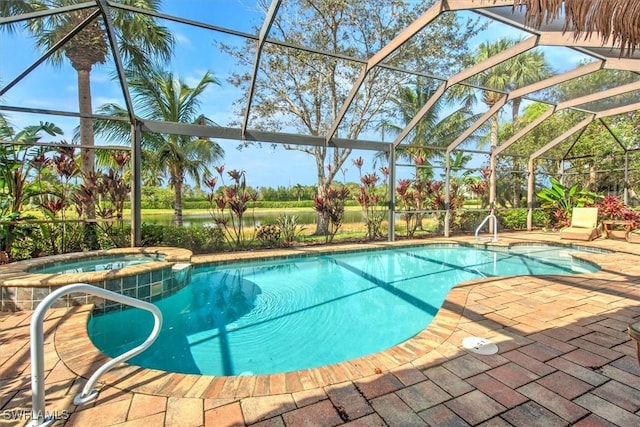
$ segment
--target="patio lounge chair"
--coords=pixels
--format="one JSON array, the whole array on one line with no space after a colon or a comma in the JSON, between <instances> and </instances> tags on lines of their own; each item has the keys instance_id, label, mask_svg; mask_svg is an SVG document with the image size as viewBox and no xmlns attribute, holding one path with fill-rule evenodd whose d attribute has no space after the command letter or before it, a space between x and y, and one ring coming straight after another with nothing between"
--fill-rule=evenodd
<instances>
[{"instance_id":1,"label":"patio lounge chair","mask_svg":"<svg viewBox=\"0 0 640 427\"><path fill-rule=\"evenodd\" d=\"M571 225L560 230L560 239L565 239L589 241L599 237L600 233L598 227L598 208L594 207L575 207L572 212Z\"/></svg>"}]
</instances>

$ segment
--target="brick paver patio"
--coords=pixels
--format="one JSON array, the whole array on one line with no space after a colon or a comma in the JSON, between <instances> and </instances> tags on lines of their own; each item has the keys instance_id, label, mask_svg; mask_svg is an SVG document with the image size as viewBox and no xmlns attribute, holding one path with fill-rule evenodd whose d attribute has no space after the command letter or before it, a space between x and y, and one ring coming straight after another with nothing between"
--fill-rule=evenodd
<instances>
[{"instance_id":1,"label":"brick paver patio","mask_svg":"<svg viewBox=\"0 0 640 427\"><path fill-rule=\"evenodd\" d=\"M640 369L634 343L625 331L629 323L640 320L640 246L617 240L599 239L593 242L576 244L616 250L609 254L588 253L584 257L602 266L598 273L566 276L489 278L462 284L453 289L433 322L420 334L399 346L367 357L335 365L284 374L238 377L218 377L174 374L128 366L118 368L103 377L98 400L85 406L74 406L73 399L103 357L87 338L86 324L91 308L51 309L45 323L46 410L60 416L54 425L75 426L329 426L338 425L369 426L408 426L419 425L452 426L480 425L495 426L640 426ZM23 425L31 408L30 381L29 324L32 312L0 313L0 424ZM460 342L469 335L490 339L498 345L498 355L479 355L463 349ZM499 244L543 240L559 243L557 235L538 233L501 234ZM472 242L467 239L446 239L450 242Z\"/></svg>"}]
</instances>

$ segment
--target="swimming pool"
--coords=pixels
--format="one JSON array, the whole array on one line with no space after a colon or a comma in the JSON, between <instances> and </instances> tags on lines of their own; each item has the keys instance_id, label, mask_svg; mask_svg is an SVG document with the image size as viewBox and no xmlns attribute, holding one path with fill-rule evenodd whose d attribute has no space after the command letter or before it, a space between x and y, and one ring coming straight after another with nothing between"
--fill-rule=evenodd
<instances>
[{"instance_id":1,"label":"swimming pool","mask_svg":"<svg viewBox=\"0 0 640 427\"><path fill-rule=\"evenodd\" d=\"M491 276L570 274L597 271L597 266L571 257L575 250L550 246L516 246L512 248L481 249L469 247L432 245L340 254L242 263L196 268L188 285L176 293L157 302L165 317L162 334L151 348L128 363L174 372L216 375L235 375L285 372L335 363L383 350L407 340L425 328L436 314L450 289L460 282ZM135 308L93 317L89 324L89 333L95 345L107 355L115 356L139 344L151 330L152 318Z\"/></svg>"}]
</instances>

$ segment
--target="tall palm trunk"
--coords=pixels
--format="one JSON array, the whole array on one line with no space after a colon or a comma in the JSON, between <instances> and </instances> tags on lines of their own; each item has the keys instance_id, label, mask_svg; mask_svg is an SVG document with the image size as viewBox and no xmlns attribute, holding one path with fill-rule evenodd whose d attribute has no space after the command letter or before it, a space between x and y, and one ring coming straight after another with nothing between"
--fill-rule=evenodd
<instances>
[{"instance_id":1,"label":"tall palm trunk","mask_svg":"<svg viewBox=\"0 0 640 427\"><path fill-rule=\"evenodd\" d=\"M89 147L94 147L94 140L93 121L89 116L93 113L91 99L90 74L90 66L88 69L77 69L78 79L78 83L79 111L81 116L80 121L80 138L81 144L86 147L81 148L81 170L83 177L88 177L94 171L95 155L95 151ZM91 212L87 212L87 218L94 218L95 214L93 207L91 207Z\"/></svg>"},{"instance_id":2,"label":"tall palm trunk","mask_svg":"<svg viewBox=\"0 0 640 427\"><path fill-rule=\"evenodd\" d=\"M94 139L93 122L90 116L93 112L92 110L91 95L90 76L91 64L86 67L77 68L80 121L80 139L81 143L84 147L80 149L81 155L81 172L84 184L88 187L88 178L93 175L95 159L95 151L89 147L94 147ZM85 243L89 249L98 249L97 227L95 222L91 221L95 219L95 211L94 200L87 200L84 213L84 219L90 220L86 224L84 233L85 239Z\"/></svg>"},{"instance_id":3,"label":"tall palm trunk","mask_svg":"<svg viewBox=\"0 0 640 427\"><path fill-rule=\"evenodd\" d=\"M512 202L513 208L520 208L521 192L521 180L520 169L521 171L520 165L518 161L514 159L511 179L512 187Z\"/></svg>"},{"instance_id":4,"label":"tall palm trunk","mask_svg":"<svg viewBox=\"0 0 640 427\"><path fill-rule=\"evenodd\" d=\"M517 97L512 100L512 122L514 130L514 132L516 128L519 120L519 112L520 106L522 102L522 98L521 97Z\"/></svg>"},{"instance_id":5,"label":"tall palm trunk","mask_svg":"<svg viewBox=\"0 0 640 427\"><path fill-rule=\"evenodd\" d=\"M490 140L491 148L494 149L498 146L499 128L498 118L496 114L491 117L490 130Z\"/></svg>"},{"instance_id":6,"label":"tall palm trunk","mask_svg":"<svg viewBox=\"0 0 640 427\"><path fill-rule=\"evenodd\" d=\"M173 183L175 192L175 196L174 215L173 221L174 225L182 227L183 223L183 215L182 213L183 209L182 192L184 177L180 176L175 178Z\"/></svg>"}]
</instances>

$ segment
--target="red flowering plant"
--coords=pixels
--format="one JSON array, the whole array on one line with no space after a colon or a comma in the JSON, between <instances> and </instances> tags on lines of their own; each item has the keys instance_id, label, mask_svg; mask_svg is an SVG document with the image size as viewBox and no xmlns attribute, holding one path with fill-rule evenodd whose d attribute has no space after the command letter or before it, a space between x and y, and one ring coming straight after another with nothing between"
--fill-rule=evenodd
<instances>
[{"instance_id":1,"label":"red flowering plant","mask_svg":"<svg viewBox=\"0 0 640 427\"><path fill-rule=\"evenodd\" d=\"M333 239L342 225L344 218L344 207L346 199L349 195L349 190L345 187L337 188L329 187L323 196L316 196L314 199L314 209L321 216L322 216L328 225L327 234L325 234L325 242L330 243Z\"/></svg>"},{"instance_id":2,"label":"red flowering plant","mask_svg":"<svg viewBox=\"0 0 640 427\"><path fill-rule=\"evenodd\" d=\"M619 196L614 196L610 195L605 197L596 204L599 214L603 219L616 220L632 221L632 229L637 228L640 217L640 213L628 208L620 198Z\"/></svg>"},{"instance_id":3,"label":"red flowering plant","mask_svg":"<svg viewBox=\"0 0 640 427\"><path fill-rule=\"evenodd\" d=\"M383 177L382 184L378 185L380 178L377 173L371 173L359 176L361 183L358 194L354 196L358 204L362 207L363 217L367 230L367 236L369 240L373 240L377 237L382 237L381 229L383 221L387 215L388 211L388 181L389 171L388 167L381 167L379 170ZM360 173L363 164L363 160L361 156L352 162L357 167Z\"/></svg>"},{"instance_id":4,"label":"red flowering plant","mask_svg":"<svg viewBox=\"0 0 640 427\"><path fill-rule=\"evenodd\" d=\"M210 206L209 211L216 225L223 230L226 241L232 247L241 247L252 242L255 238L256 222L252 210L247 219L247 212L250 206L254 206L253 202L257 200L258 196L257 192L246 185L245 171L232 170L227 173L232 181L232 185L224 186L216 191L218 179L213 177L204 181L205 186L210 190L207 197ZM214 167L223 179L224 166ZM247 221L254 224L252 230L246 230L244 225Z\"/></svg>"}]
</instances>

